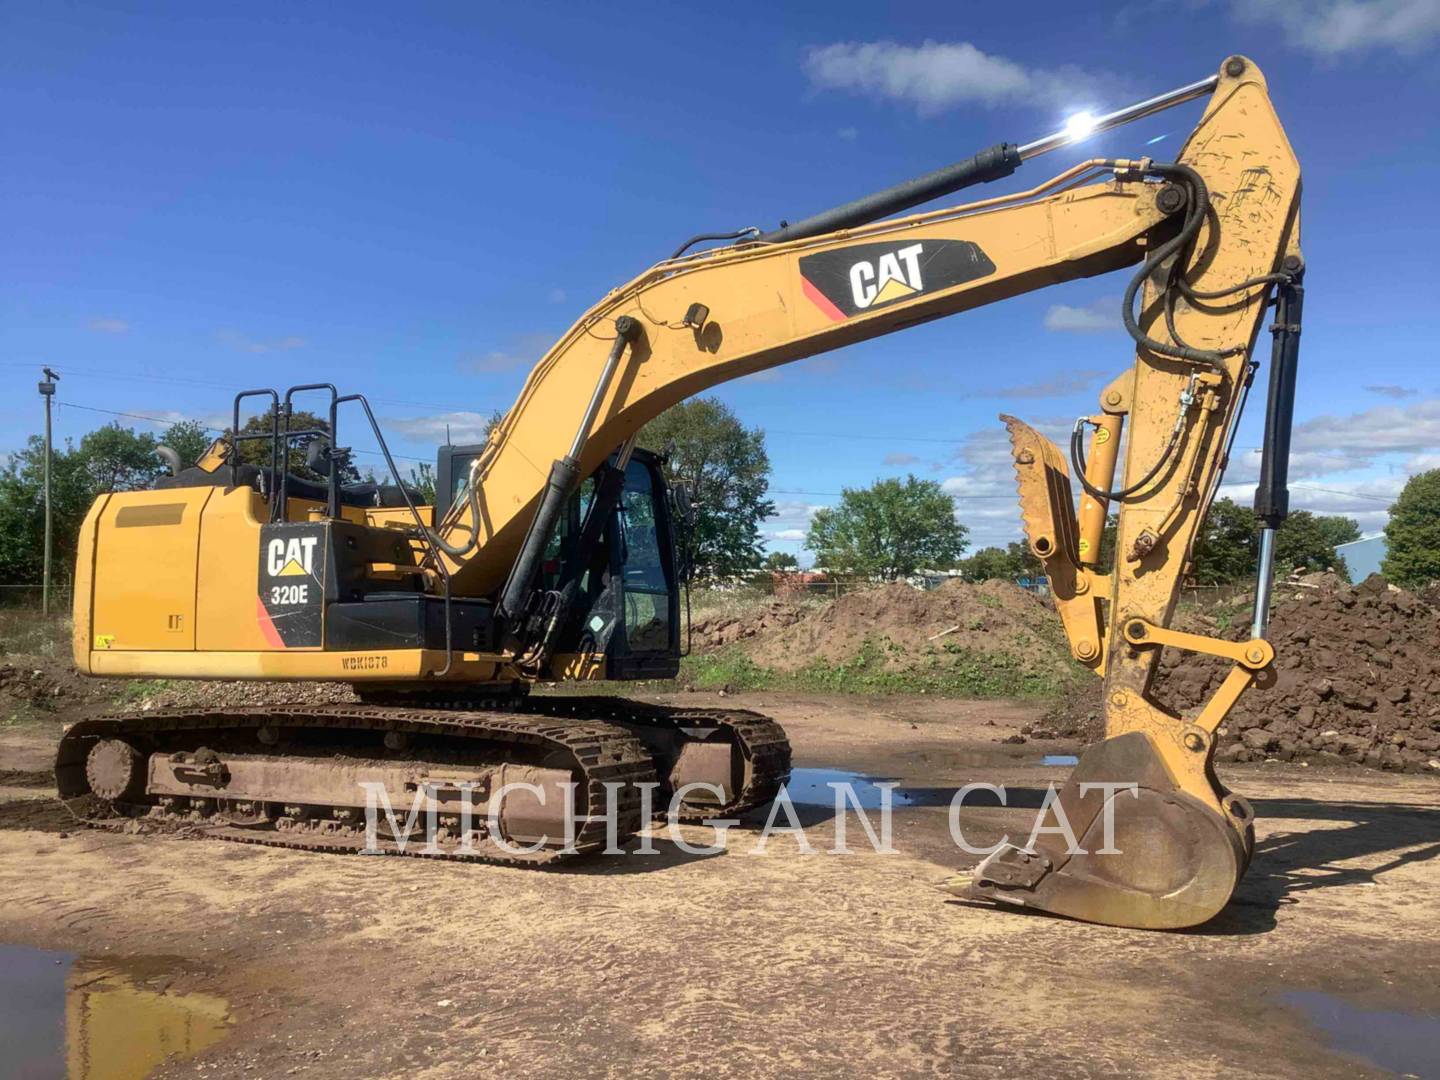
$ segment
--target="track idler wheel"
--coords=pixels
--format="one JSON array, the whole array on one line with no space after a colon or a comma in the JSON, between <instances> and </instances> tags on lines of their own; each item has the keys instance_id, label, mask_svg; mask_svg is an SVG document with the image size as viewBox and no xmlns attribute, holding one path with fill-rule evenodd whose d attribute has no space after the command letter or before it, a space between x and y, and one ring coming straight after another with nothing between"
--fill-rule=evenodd
<instances>
[{"instance_id":1,"label":"track idler wheel","mask_svg":"<svg viewBox=\"0 0 1440 1080\"><path fill-rule=\"evenodd\" d=\"M1178 929L1206 923L1226 905L1245 870L1253 844L1253 815L1244 799L1216 790L1218 800L1230 818L1180 788L1146 733L1130 732L1091 746L1044 815L1040 833L1028 849L1007 844L986 858L968 877L952 882L951 890L965 897L1033 908L1089 922L1144 929ZM1073 850L1059 817L1062 812L1076 843Z\"/></svg>"},{"instance_id":2,"label":"track idler wheel","mask_svg":"<svg viewBox=\"0 0 1440 1080\"><path fill-rule=\"evenodd\" d=\"M132 801L142 797L145 787L145 760L140 751L126 741L116 738L104 738L96 741L89 750L85 763L85 775L90 792L107 801Z\"/></svg>"}]
</instances>

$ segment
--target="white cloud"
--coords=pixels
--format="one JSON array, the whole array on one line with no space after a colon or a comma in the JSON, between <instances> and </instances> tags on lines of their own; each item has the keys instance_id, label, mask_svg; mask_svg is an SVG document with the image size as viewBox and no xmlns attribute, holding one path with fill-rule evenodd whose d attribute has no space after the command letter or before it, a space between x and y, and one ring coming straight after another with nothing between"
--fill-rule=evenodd
<instances>
[{"instance_id":1,"label":"white cloud","mask_svg":"<svg viewBox=\"0 0 1440 1080\"><path fill-rule=\"evenodd\" d=\"M1358 460L1342 452L1327 450L1297 450L1292 447L1289 463L1289 476L1296 480L1311 479L1338 473L1342 473L1365 467L1370 463L1366 460ZM1226 483L1253 483L1258 477L1262 454L1258 447L1247 451L1237 450L1233 453L1226 475Z\"/></svg>"},{"instance_id":2,"label":"white cloud","mask_svg":"<svg viewBox=\"0 0 1440 1080\"><path fill-rule=\"evenodd\" d=\"M232 330L220 331L219 336L222 342L231 348L254 354L264 354L294 350L306 346L309 340L301 336L292 335L266 340L253 339Z\"/></svg>"},{"instance_id":3,"label":"white cloud","mask_svg":"<svg viewBox=\"0 0 1440 1080\"><path fill-rule=\"evenodd\" d=\"M1083 306L1060 304L1050 305L1044 316L1044 329L1054 332L1075 333L1096 333L1119 332L1124 328L1120 316L1121 301L1119 297L1105 297Z\"/></svg>"},{"instance_id":4,"label":"white cloud","mask_svg":"<svg viewBox=\"0 0 1440 1080\"><path fill-rule=\"evenodd\" d=\"M547 295L548 302L552 304L559 304L564 302L567 298L567 292L562 288L557 287L551 289Z\"/></svg>"},{"instance_id":5,"label":"white cloud","mask_svg":"<svg viewBox=\"0 0 1440 1080\"><path fill-rule=\"evenodd\" d=\"M813 85L824 90L845 90L909 104L926 114L952 107L974 104L990 107L1005 105L1060 106L1074 107L1087 101L1106 99L1117 81L1111 76L1093 74L1069 65L1051 69L1030 68L1002 56L988 54L968 42L940 42L928 40L919 45L906 45L891 41L833 43L808 49L803 66Z\"/></svg>"},{"instance_id":6,"label":"white cloud","mask_svg":"<svg viewBox=\"0 0 1440 1080\"><path fill-rule=\"evenodd\" d=\"M883 464L887 466L906 466L918 463L921 459L917 456L913 454L902 452L894 452L884 455Z\"/></svg>"},{"instance_id":7,"label":"white cloud","mask_svg":"<svg viewBox=\"0 0 1440 1080\"><path fill-rule=\"evenodd\" d=\"M1395 399L1402 399L1417 396L1419 392L1415 389L1394 385L1369 385L1363 388L1369 392Z\"/></svg>"},{"instance_id":8,"label":"white cloud","mask_svg":"<svg viewBox=\"0 0 1440 1080\"><path fill-rule=\"evenodd\" d=\"M1388 518L1388 508L1404 483L1405 477L1398 476L1352 482L1341 479L1326 479L1323 484L1291 481L1289 485L1291 511L1303 510L1322 515L1340 515L1354 519L1363 533L1368 534L1382 530ZM1253 504L1255 485L1251 483L1223 483L1218 491L1218 497L1228 497L1245 506Z\"/></svg>"},{"instance_id":9,"label":"white cloud","mask_svg":"<svg viewBox=\"0 0 1440 1080\"><path fill-rule=\"evenodd\" d=\"M970 550L1008 543L1023 536L1011 445L1006 428L998 424L971 433L963 440L950 465L959 469L941 482L942 489L956 499L956 516L970 531ZM1071 422L1060 418L1048 418L1030 422L1037 431L1060 444L1067 438Z\"/></svg>"},{"instance_id":10,"label":"white cloud","mask_svg":"<svg viewBox=\"0 0 1440 1080\"><path fill-rule=\"evenodd\" d=\"M496 374L534 365L556 342L558 336L547 332L531 332L514 336L502 347L468 356L462 360L462 366L471 371L484 374Z\"/></svg>"},{"instance_id":11,"label":"white cloud","mask_svg":"<svg viewBox=\"0 0 1440 1080\"><path fill-rule=\"evenodd\" d=\"M1238 20L1254 24L1273 24L1281 29L1288 44L1321 57L1334 58L1349 52L1377 49L1391 49L1404 53L1418 53L1440 36L1440 0L1315 0L1309 3L1296 3L1290 0L1233 0L1231 9Z\"/></svg>"},{"instance_id":12,"label":"white cloud","mask_svg":"<svg viewBox=\"0 0 1440 1080\"><path fill-rule=\"evenodd\" d=\"M128 332L131 327L127 321L117 318L97 318L89 321L88 328L92 331L109 334L123 334Z\"/></svg>"},{"instance_id":13,"label":"white cloud","mask_svg":"<svg viewBox=\"0 0 1440 1080\"><path fill-rule=\"evenodd\" d=\"M437 444L444 443L448 434L451 441L459 444L484 442L489 414L467 411L455 411L427 416L398 419L387 419L385 426L417 442Z\"/></svg>"},{"instance_id":14,"label":"white cloud","mask_svg":"<svg viewBox=\"0 0 1440 1080\"><path fill-rule=\"evenodd\" d=\"M766 540L788 542L803 541L808 533L809 524L814 515L824 505L795 500L780 500L775 502L775 512L762 523L762 534Z\"/></svg>"},{"instance_id":15,"label":"white cloud","mask_svg":"<svg viewBox=\"0 0 1440 1080\"><path fill-rule=\"evenodd\" d=\"M839 139L846 141L855 141L858 137L858 129L854 127L844 127L837 130L836 134Z\"/></svg>"},{"instance_id":16,"label":"white cloud","mask_svg":"<svg viewBox=\"0 0 1440 1080\"><path fill-rule=\"evenodd\" d=\"M1352 469L1368 465L1382 454L1393 453L1413 454L1430 452L1440 445L1440 398L1431 398L1403 406L1385 405L1344 416L1325 415L1295 426L1292 446L1294 451L1327 454L1350 461Z\"/></svg>"},{"instance_id":17,"label":"white cloud","mask_svg":"<svg viewBox=\"0 0 1440 1080\"><path fill-rule=\"evenodd\" d=\"M1000 387L982 388L963 392L961 396L966 398L1035 399L1061 397L1086 391L1111 372L1086 369L1072 372L1063 372L1032 383Z\"/></svg>"}]
</instances>

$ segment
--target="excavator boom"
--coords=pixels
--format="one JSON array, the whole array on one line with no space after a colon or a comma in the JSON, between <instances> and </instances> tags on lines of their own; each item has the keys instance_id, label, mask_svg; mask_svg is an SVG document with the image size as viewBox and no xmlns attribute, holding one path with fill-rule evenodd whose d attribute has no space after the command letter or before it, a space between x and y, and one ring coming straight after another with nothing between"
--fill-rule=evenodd
<instances>
[{"instance_id":1,"label":"excavator boom","mask_svg":"<svg viewBox=\"0 0 1440 1080\"><path fill-rule=\"evenodd\" d=\"M873 224L862 219L946 187L1007 174L1045 143L998 147L952 169L733 247L663 262L593 307L535 368L473 476L473 512L453 511L443 530L452 552L468 546L481 557L452 559L446 570L463 588L489 592L520 557L525 527L546 535L540 464L552 459L556 430L575 432L569 471L584 476L664 408L720 382L1049 285L1142 263L1125 296L1123 320L1137 346L1134 365L1104 388L1098 414L1078 424L1069 457L1029 426L1008 416L1028 543L1043 562L1076 659L1105 679L1106 739L1087 754L1031 844L996 852L962 888L971 895L1124 925L1174 927L1205 921L1227 902L1253 847L1250 807L1221 787L1212 770L1216 729L1242 690L1268 673L1273 651L1263 639L1241 648L1167 630L1196 533L1217 486L1253 373L1251 355L1273 287L1294 311L1303 264L1298 241L1299 168L1257 67L1243 57L1230 57L1217 74L1156 101L1212 93L1203 115L1174 163L1097 159L1081 163L1034 189L973 204ZM1166 646L1228 655L1237 665L1216 701L1193 720L1172 715L1148 696L1160 650ZM1112 571L1096 566L1100 532L1110 505L1118 504L1118 551ZM515 614L526 583L511 572L501 609ZM1121 427L1128 428L1125 487L1114 490ZM1267 446L1288 435L1288 401L1281 401ZM1078 517L1072 499L1071 464L1085 492ZM1094 428L1090 461L1082 465L1085 427ZM984 362L981 342L959 364ZM1280 378L1293 390L1293 354ZM555 504L567 492L550 473ZM1264 515L1273 530L1283 506ZM1146 102L1123 115L1152 111Z\"/></svg>"}]
</instances>

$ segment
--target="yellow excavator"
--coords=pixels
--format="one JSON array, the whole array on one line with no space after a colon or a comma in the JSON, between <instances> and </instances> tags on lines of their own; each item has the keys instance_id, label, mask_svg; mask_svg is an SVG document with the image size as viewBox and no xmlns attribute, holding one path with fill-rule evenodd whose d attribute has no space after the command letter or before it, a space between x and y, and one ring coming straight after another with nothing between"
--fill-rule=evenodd
<instances>
[{"instance_id":1,"label":"yellow excavator","mask_svg":"<svg viewBox=\"0 0 1440 1080\"><path fill-rule=\"evenodd\" d=\"M962 162L773 231L704 234L597 303L534 365L515 403L482 445L440 448L434 505L422 505L401 480L366 398L324 384L238 394L231 430L200 460L147 490L101 495L83 522L75 579L74 660L84 674L111 677L350 681L358 704L160 710L89 717L67 728L56 757L59 793L79 818L102 827L146 818L188 824L231 839L317 850L362 849L540 865L625 842L667 797L686 821L730 816L773 800L790 771L790 746L778 725L751 711L665 708L601 696L527 696L535 681L652 679L678 671L688 491L667 487L660 457L635 446L642 426L678 401L732 379L1054 284L1134 266L1118 316L1134 342L1134 363L1101 391L1097 413L1077 420L1067 453L1016 418L1008 424L1029 547L1042 562L1075 659L1104 679L1105 739L1086 750L1033 846L999 848L965 879L966 895L1119 926L1177 928L1201 924L1225 907L1252 854L1253 811L1213 773L1217 730L1243 690L1271 678L1274 649L1265 639L1275 532L1287 512L1286 476L1302 299L1298 165L1256 64L1232 55L1213 76L1024 145L1002 143ZM1273 307L1269 396L1257 510L1264 527L1252 640L1234 643L1169 627L1196 533L1215 494L1256 369L1255 344ZM1175 160L1087 159L1030 189L951 208L894 216L968 186L1007 177L1035 157L1159 111L1204 97L1204 111ZM1234 665L1217 694L1192 717L1167 712L1148 693L1164 648L1221 656ZM351 484L336 428L341 411L359 417L385 454L390 483ZM435 816L440 825L426 845L407 844L416 818L366 837L366 798L375 793ZM324 402L326 426L291 428L299 396ZM1112 505L1120 522L1113 565L1099 565L1101 531ZM269 418L246 428L242 407Z\"/></svg>"}]
</instances>

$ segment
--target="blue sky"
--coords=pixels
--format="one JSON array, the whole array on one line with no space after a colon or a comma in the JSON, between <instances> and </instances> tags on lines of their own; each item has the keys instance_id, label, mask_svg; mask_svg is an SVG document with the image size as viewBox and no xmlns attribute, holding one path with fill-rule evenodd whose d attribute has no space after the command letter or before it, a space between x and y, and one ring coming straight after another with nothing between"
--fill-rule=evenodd
<instances>
[{"instance_id":1,"label":"blue sky","mask_svg":"<svg viewBox=\"0 0 1440 1080\"><path fill-rule=\"evenodd\" d=\"M1410 471L1440 465L1440 378L1434 356L1439 0L1177 0L1088 5L872 4L383 4L107 5L10 2L0 7L4 166L0 179L0 453L39 429L38 366L62 371L58 433L77 436L118 412L220 421L236 388L326 380L371 396L397 453L428 459L448 424L459 442L494 408L507 408L531 362L593 300L667 254L690 233L791 220L1004 141L1023 142L1057 128L1072 111L1112 107L1210 74L1231 51L1260 62L1304 169L1304 241L1309 271L1292 495L1295 507L1350 514L1371 532ZM1077 282L720 387L744 421L767 430L779 515L765 527L772 546L796 552L809 513L847 487L910 471L944 482L978 546L1019 536L999 410L1065 427L1132 357L1118 320L1119 277ZM1034 162L984 194L1030 186L1085 155L1165 153L1195 121L1198 103ZM1254 455L1238 454L1229 491L1245 498ZM1254 407L1238 445L1258 446L1260 407Z\"/></svg>"}]
</instances>

